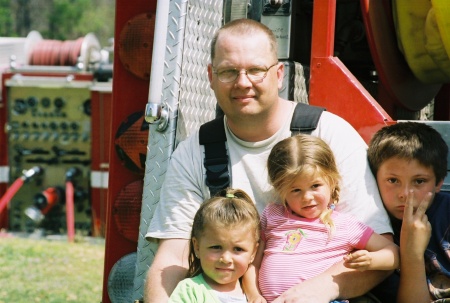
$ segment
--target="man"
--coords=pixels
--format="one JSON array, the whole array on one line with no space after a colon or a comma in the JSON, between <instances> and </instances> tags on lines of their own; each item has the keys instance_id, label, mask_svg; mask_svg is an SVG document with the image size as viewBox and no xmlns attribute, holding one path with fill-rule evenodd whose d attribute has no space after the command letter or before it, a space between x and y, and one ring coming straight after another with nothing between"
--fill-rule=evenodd
<instances>
[{"instance_id":1,"label":"man","mask_svg":"<svg viewBox=\"0 0 450 303\"><path fill-rule=\"evenodd\" d=\"M225 116L225 125L227 140L227 149L230 160L231 186L245 191L253 198L260 213L275 193L268 183L266 165L267 157L274 144L291 135L289 127L295 103L279 98L278 91L282 85L284 65L278 62L276 39L270 29L258 22L247 19L231 21L218 31L211 44L211 64L207 65L210 85ZM188 265L188 247L193 216L201 203L211 195L205 183L205 169L203 165L203 146L199 146L199 137L197 132L179 144L172 157L161 193L160 200L147 234L147 238L159 239L159 248L148 274L146 282L145 302L165 302L179 281L185 277ZM352 127L342 119L328 112L324 112L313 135L320 137L328 143L335 154L343 180L339 211L352 213L381 234L392 232L387 215L381 203L375 180L368 167L366 156L366 144ZM359 273L345 268L341 261L322 275L291 288L274 302L328 302L336 298L355 297L367 292L389 274L384 272Z\"/></svg>"}]
</instances>

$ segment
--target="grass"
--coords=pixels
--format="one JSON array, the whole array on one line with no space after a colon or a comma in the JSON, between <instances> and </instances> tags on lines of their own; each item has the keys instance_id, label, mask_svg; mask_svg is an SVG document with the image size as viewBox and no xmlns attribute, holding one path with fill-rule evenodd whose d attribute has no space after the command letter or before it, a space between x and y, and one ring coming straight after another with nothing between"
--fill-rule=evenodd
<instances>
[{"instance_id":1,"label":"grass","mask_svg":"<svg viewBox=\"0 0 450 303\"><path fill-rule=\"evenodd\" d=\"M0 303L44 302L51 303L72 302L89 303L101 302L103 277L104 251L104 244L90 243L79 239L73 243L43 239L37 240L15 237L0 237Z\"/></svg>"}]
</instances>

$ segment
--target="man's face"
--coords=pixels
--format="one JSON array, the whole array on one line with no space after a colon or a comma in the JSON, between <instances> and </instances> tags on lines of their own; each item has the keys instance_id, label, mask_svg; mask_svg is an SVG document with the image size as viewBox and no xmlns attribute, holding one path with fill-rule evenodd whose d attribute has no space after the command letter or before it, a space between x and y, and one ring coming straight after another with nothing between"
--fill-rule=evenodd
<instances>
[{"instance_id":1,"label":"man's face","mask_svg":"<svg viewBox=\"0 0 450 303\"><path fill-rule=\"evenodd\" d=\"M442 181L436 185L436 178L433 169L420 164L417 160L409 160L395 157L387 160L380 166L376 177L379 189L384 205L389 213L396 218L402 220L406 199L410 190L414 190L415 200L414 210L418 205L425 197L428 192L434 194L439 191L444 181Z\"/></svg>"},{"instance_id":2,"label":"man's face","mask_svg":"<svg viewBox=\"0 0 450 303\"><path fill-rule=\"evenodd\" d=\"M210 86L214 91L219 105L230 120L235 123L240 120L261 116L270 112L270 108L278 101L278 91L282 84L283 72L283 64L278 64L269 69L266 77L262 80L252 82L246 75L244 69L250 69L256 67L267 68L278 62L270 48L269 42L265 35L260 33L250 35L246 34L233 35L228 33L221 33L218 38L216 46L216 52L213 64L208 66L208 74L210 82ZM239 69L241 73L236 80L228 83L224 83L219 80L217 74L213 71L221 71L234 68Z\"/></svg>"}]
</instances>

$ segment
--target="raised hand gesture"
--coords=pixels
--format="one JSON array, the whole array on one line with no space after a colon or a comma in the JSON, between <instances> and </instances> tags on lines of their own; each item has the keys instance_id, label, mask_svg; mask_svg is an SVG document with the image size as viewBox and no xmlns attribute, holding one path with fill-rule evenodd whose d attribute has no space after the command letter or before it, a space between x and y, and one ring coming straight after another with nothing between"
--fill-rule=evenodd
<instances>
[{"instance_id":1,"label":"raised hand gesture","mask_svg":"<svg viewBox=\"0 0 450 303\"><path fill-rule=\"evenodd\" d=\"M397 301L399 303L422 302L431 302L427 284L425 267L424 254L430 239L431 233L431 226L425 213L432 199L433 194L429 193L418 203L416 200L416 193L411 190L408 194L404 210L402 226L400 237L400 248L401 264L400 283Z\"/></svg>"},{"instance_id":2,"label":"raised hand gesture","mask_svg":"<svg viewBox=\"0 0 450 303\"><path fill-rule=\"evenodd\" d=\"M414 191L410 190L407 197L403 217L402 227L400 235L400 249L409 255L422 258L428 244L431 234L431 226L425 213L432 199L432 194L428 193L420 202L416 201L416 195Z\"/></svg>"}]
</instances>

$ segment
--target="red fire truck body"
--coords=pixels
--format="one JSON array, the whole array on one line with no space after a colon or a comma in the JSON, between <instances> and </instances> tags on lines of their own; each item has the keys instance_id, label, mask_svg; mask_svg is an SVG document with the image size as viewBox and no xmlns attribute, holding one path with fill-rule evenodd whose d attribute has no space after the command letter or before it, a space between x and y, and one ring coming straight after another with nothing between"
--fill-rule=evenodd
<instances>
[{"instance_id":1,"label":"red fire truck body","mask_svg":"<svg viewBox=\"0 0 450 303\"><path fill-rule=\"evenodd\" d=\"M286 72L280 97L323 107L347 120L367 142L380 127L404 120L423 120L437 128L447 141L450 133L450 71L440 69L440 62L424 61L417 61L411 52L426 49L418 40L415 44L405 34L408 15L393 8L403 5L404 0L233 0L208 1L198 0L138 0L132 1L116 0L114 59L110 66L99 64L91 50L100 48L91 35L73 42L75 57L71 68L57 68L53 65L64 56L44 52L35 32L29 37L35 53L27 55L28 62L23 66L12 65L3 71L0 119L8 131L0 134L0 142L7 142L0 152L0 192L7 193L15 179L22 179L23 185L33 189L24 194L19 191L2 213L0 200L0 227L24 230L37 227L35 223L26 223L23 213L33 206L47 229L71 230L65 203L73 203L73 227L90 235L105 237L105 258L102 303L142 301L146 274L157 249L157 244L146 241L145 236L159 198L159 193L170 156L177 144L216 115L216 102L205 71L209 60L209 43L215 31L223 24L235 18L250 18L264 23L274 31L279 43L279 61L284 63ZM425 35L425 20L429 10L443 11L441 0L420 0L428 5L413 23L424 22L420 32ZM450 42L450 29L440 28L443 48ZM72 200L64 189L68 181L75 185ZM443 190L450 190L450 181L446 179ZM73 52L62 51L69 61ZM419 9L405 1L407 9ZM441 14L436 14L436 23L440 22Z\"/></svg>"}]
</instances>

